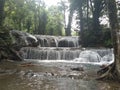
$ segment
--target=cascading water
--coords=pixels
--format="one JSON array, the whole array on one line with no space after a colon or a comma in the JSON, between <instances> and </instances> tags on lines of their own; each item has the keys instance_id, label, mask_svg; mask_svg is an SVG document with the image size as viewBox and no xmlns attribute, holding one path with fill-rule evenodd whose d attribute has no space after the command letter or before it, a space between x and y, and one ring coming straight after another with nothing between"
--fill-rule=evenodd
<instances>
[{"instance_id":1,"label":"cascading water","mask_svg":"<svg viewBox=\"0 0 120 90\"><path fill-rule=\"evenodd\" d=\"M98 63L103 63L101 64L111 62L111 64L114 60L113 50L111 49L91 49L79 48L78 39L78 37L60 37L62 36L57 37L53 36L35 35L36 39L37 38L39 45L38 47L25 47L21 49L22 55L24 59L28 59L37 60L45 61L46 60L50 61L54 60L52 61L56 62L60 60L63 61L71 62L86 63L90 62L93 63L97 62Z\"/></svg>"},{"instance_id":2,"label":"cascading water","mask_svg":"<svg viewBox=\"0 0 120 90\"><path fill-rule=\"evenodd\" d=\"M23 56L25 59L33 59L48 60L72 60L76 58L77 57L79 57L79 55L81 51L82 50L75 50L77 49L73 50L75 49L63 48L37 48L25 47L27 48L23 48L22 51L24 53Z\"/></svg>"},{"instance_id":3,"label":"cascading water","mask_svg":"<svg viewBox=\"0 0 120 90\"><path fill-rule=\"evenodd\" d=\"M92 49L90 50L86 50L81 52L79 56L79 58L75 58L74 61L84 63L94 63L99 65L106 64L110 64L114 62L114 57L113 50L111 49Z\"/></svg>"},{"instance_id":4,"label":"cascading water","mask_svg":"<svg viewBox=\"0 0 120 90\"><path fill-rule=\"evenodd\" d=\"M43 47L79 47L78 40L78 36L69 37L65 37L64 35L64 37L60 36L56 37L57 36L50 36L46 35L48 36L44 35L35 35L35 36L38 40L40 46Z\"/></svg>"}]
</instances>

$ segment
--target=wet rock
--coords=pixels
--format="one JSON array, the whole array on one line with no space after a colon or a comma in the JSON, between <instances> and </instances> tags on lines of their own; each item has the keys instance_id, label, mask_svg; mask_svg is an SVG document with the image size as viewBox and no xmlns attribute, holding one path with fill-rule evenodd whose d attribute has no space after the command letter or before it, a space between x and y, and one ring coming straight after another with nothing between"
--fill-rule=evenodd
<instances>
[{"instance_id":1,"label":"wet rock","mask_svg":"<svg viewBox=\"0 0 120 90\"><path fill-rule=\"evenodd\" d=\"M48 39L44 39L36 36L37 40L38 40L39 46L44 47L48 47L49 45L48 41L46 40Z\"/></svg>"},{"instance_id":2,"label":"wet rock","mask_svg":"<svg viewBox=\"0 0 120 90\"><path fill-rule=\"evenodd\" d=\"M5 70L1 70L0 68L0 74L6 73L6 71Z\"/></svg>"},{"instance_id":3,"label":"wet rock","mask_svg":"<svg viewBox=\"0 0 120 90\"><path fill-rule=\"evenodd\" d=\"M84 71L83 67L78 67L74 68L71 68L71 70L76 71Z\"/></svg>"},{"instance_id":4,"label":"wet rock","mask_svg":"<svg viewBox=\"0 0 120 90\"><path fill-rule=\"evenodd\" d=\"M18 71L16 69L12 70L4 70L0 69L0 75L8 75L16 73Z\"/></svg>"},{"instance_id":5,"label":"wet rock","mask_svg":"<svg viewBox=\"0 0 120 90\"><path fill-rule=\"evenodd\" d=\"M78 47L79 45L78 46L78 41L77 37L66 37L59 39L58 46L59 47Z\"/></svg>"},{"instance_id":6,"label":"wet rock","mask_svg":"<svg viewBox=\"0 0 120 90\"><path fill-rule=\"evenodd\" d=\"M32 35L25 32L20 31L16 30L13 30L10 32L12 36L14 39L14 43L15 45L13 46L34 46L32 47L38 46L38 40L36 39L37 38Z\"/></svg>"},{"instance_id":7,"label":"wet rock","mask_svg":"<svg viewBox=\"0 0 120 90\"><path fill-rule=\"evenodd\" d=\"M68 42L69 44L68 40L64 39L61 39L58 44L58 47L68 47Z\"/></svg>"},{"instance_id":8,"label":"wet rock","mask_svg":"<svg viewBox=\"0 0 120 90\"><path fill-rule=\"evenodd\" d=\"M35 77L36 76L34 72L31 70L27 70L29 71L21 71L17 74L22 78L26 78L26 77L30 79L31 78Z\"/></svg>"},{"instance_id":9,"label":"wet rock","mask_svg":"<svg viewBox=\"0 0 120 90\"><path fill-rule=\"evenodd\" d=\"M57 47L57 39L53 36L48 36L40 35L42 36L38 35L35 35L35 36L38 40L39 45L42 47Z\"/></svg>"},{"instance_id":10,"label":"wet rock","mask_svg":"<svg viewBox=\"0 0 120 90\"><path fill-rule=\"evenodd\" d=\"M74 42L72 41L67 42L69 43L69 47L75 47Z\"/></svg>"},{"instance_id":11,"label":"wet rock","mask_svg":"<svg viewBox=\"0 0 120 90\"><path fill-rule=\"evenodd\" d=\"M51 39L50 42L50 46L53 47L57 47L57 44L55 39Z\"/></svg>"},{"instance_id":12,"label":"wet rock","mask_svg":"<svg viewBox=\"0 0 120 90\"><path fill-rule=\"evenodd\" d=\"M82 51L79 56L80 58L81 59L78 58L80 61L85 62L83 61L88 62L100 62L101 60L101 56L96 52L89 50L84 50L86 51Z\"/></svg>"},{"instance_id":13,"label":"wet rock","mask_svg":"<svg viewBox=\"0 0 120 90\"><path fill-rule=\"evenodd\" d=\"M34 72L31 70L30 70L26 72L25 73L24 75L28 77L30 77L34 76Z\"/></svg>"}]
</instances>

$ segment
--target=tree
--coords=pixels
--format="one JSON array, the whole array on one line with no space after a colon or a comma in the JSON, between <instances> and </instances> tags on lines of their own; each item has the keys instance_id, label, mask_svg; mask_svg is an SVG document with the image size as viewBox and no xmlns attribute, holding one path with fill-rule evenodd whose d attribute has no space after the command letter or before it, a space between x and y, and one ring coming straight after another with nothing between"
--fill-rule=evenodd
<instances>
[{"instance_id":1,"label":"tree","mask_svg":"<svg viewBox=\"0 0 120 90\"><path fill-rule=\"evenodd\" d=\"M103 68L105 69L103 69L98 72L102 75L98 78L101 79L106 78L115 79L119 81L120 79L120 42L119 31L120 33L119 28L117 16L117 11L116 4L115 0L107 0L108 9L109 15L110 24L111 28L112 41L113 41L114 52L115 60L113 64L109 65L110 66ZM104 70L104 74L103 72Z\"/></svg>"},{"instance_id":2,"label":"tree","mask_svg":"<svg viewBox=\"0 0 120 90\"><path fill-rule=\"evenodd\" d=\"M33 29L33 21L32 23L33 19L32 16L33 18L33 14L34 16L32 9L33 11L33 9L35 6L33 1L32 0L26 1L28 0L20 0L22 1L14 0L6 0L5 9L5 25L6 25L16 30L22 30L30 32L31 29ZM34 6L33 8L33 4ZM31 4L32 2L32 5Z\"/></svg>"},{"instance_id":3,"label":"tree","mask_svg":"<svg viewBox=\"0 0 120 90\"><path fill-rule=\"evenodd\" d=\"M0 26L2 26L4 18L4 8L5 0L0 0Z\"/></svg>"},{"instance_id":4,"label":"tree","mask_svg":"<svg viewBox=\"0 0 120 90\"><path fill-rule=\"evenodd\" d=\"M48 8L48 17L49 15L48 20L46 28L46 31L48 35L62 35L63 24L62 23L64 20L63 14L59 8L60 7L54 6L52 6Z\"/></svg>"},{"instance_id":5,"label":"tree","mask_svg":"<svg viewBox=\"0 0 120 90\"><path fill-rule=\"evenodd\" d=\"M81 0L69 0L70 4L70 10L69 19L68 23L67 30L68 35L71 35L71 28L72 18L75 10L76 11L78 12L78 15L80 22L79 24L81 32L83 31L83 10L82 12L83 2L85 1ZM79 34L80 34L80 33L79 32Z\"/></svg>"},{"instance_id":6,"label":"tree","mask_svg":"<svg viewBox=\"0 0 120 90\"><path fill-rule=\"evenodd\" d=\"M70 9L69 14L68 20L68 24L66 28L65 27L65 32L66 36L71 36L71 27L72 21L74 10Z\"/></svg>"},{"instance_id":7,"label":"tree","mask_svg":"<svg viewBox=\"0 0 120 90\"><path fill-rule=\"evenodd\" d=\"M8 58L6 59L13 59L14 56L14 59L18 60L22 60L22 58L17 54L19 53L15 53L17 52L12 48L12 43L13 45L11 36L9 32L10 29L8 27L4 26L3 22L4 20L4 16L3 18L4 14L3 16L4 12L5 0L0 0L0 60Z\"/></svg>"},{"instance_id":8,"label":"tree","mask_svg":"<svg viewBox=\"0 0 120 90\"><path fill-rule=\"evenodd\" d=\"M93 36L95 36L95 38L93 38L94 44L98 44L101 42L99 42L101 39L102 32L101 34L102 31L100 25L99 19L101 12L103 8L103 6L104 0L93 0L94 6L92 6L93 8L92 15L93 13L93 30L91 31Z\"/></svg>"},{"instance_id":9,"label":"tree","mask_svg":"<svg viewBox=\"0 0 120 90\"><path fill-rule=\"evenodd\" d=\"M39 2L39 4L36 9L35 16L35 23L36 23L35 26L36 24L35 34L45 35L46 33L46 28L48 17L46 9L45 11L45 6L43 2ZM37 21L38 22L36 22L36 21Z\"/></svg>"},{"instance_id":10,"label":"tree","mask_svg":"<svg viewBox=\"0 0 120 90\"><path fill-rule=\"evenodd\" d=\"M60 0L60 2L58 2L58 7L61 11L63 13L64 23L63 21L64 25L64 28L68 27L67 26L66 15L68 7L67 2L64 0Z\"/></svg>"}]
</instances>

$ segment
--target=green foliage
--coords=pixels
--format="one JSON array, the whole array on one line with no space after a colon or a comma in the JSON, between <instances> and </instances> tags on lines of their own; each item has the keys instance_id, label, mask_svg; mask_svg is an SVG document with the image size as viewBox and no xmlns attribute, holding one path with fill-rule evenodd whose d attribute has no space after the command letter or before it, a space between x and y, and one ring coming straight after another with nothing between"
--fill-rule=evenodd
<instances>
[{"instance_id":1,"label":"green foliage","mask_svg":"<svg viewBox=\"0 0 120 90\"><path fill-rule=\"evenodd\" d=\"M58 7L54 6L52 6L47 10L49 11L48 14L49 18L48 19L47 27L46 28L48 36L49 35L62 35L63 24L62 23L63 19L63 15L61 11L60 11Z\"/></svg>"},{"instance_id":2,"label":"green foliage","mask_svg":"<svg viewBox=\"0 0 120 90\"><path fill-rule=\"evenodd\" d=\"M112 47L112 46L111 42L112 43L111 39L110 30L109 31L107 30L108 31L105 30L106 26L102 27L102 24L101 26L99 18L105 15L107 16L106 14L107 6L105 0L69 0L70 4L70 9L72 10L76 10L77 12L77 18L75 18L79 20L79 25L78 25L80 29L80 34L79 32L80 38L80 44L83 46L103 46Z\"/></svg>"},{"instance_id":3,"label":"green foliage","mask_svg":"<svg viewBox=\"0 0 120 90\"><path fill-rule=\"evenodd\" d=\"M0 26L4 25L3 24L4 18L4 8L5 0L0 0Z\"/></svg>"},{"instance_id":4,"label":"green foliage","mask_svg":"<svg viewBox=\"0 0 120 90\"><path fill-rule=\"evenodd\" d=\"M34 26L32 25L34 25L32 21L33 21L33 13L31 9L30 11L31 7L30 9L31 5L32 4L30 3L35 4L33 3L32 2L32 0L28 1L26 0L26 3L25 0L19 0L21 1L17 0L6 0L5 9L5 14L6 16L5 21L5 25L7 25L12 28L15 29L20 30L24 30L30 32L29 28L30 29L34 29Z\"/></svg>"},{"instance_id":5,"label":"green foliage","mask_svg":"<svg viewBox=\"0 0 120 90\"><path fill-rule=\"evenodd\" d=\"M97 47L95 46L102 47L100 46L105 47L110 47L111 49L112 46L111 33L109 28L102 28L102 35L99 37L100 39L95 38L98 36L94 36L90 29L88 30L84 30L84 32L83 35L84 33L83 38L83 46L86 47Z\"/></svg>"},{"instance_id":6,"label":"green foliage","mask_svg":"<svg viewBox=\"0 0 120 90\"><path fill-rule=\"evenodd\" d=\"M0 26L0 47L3 46L7 46L7 47L12 45L12 39L9 32L9 28L4 26Z\"/></svg>"},{"instance_id":7,"label":"green foliage","mask_svg":"<svg viewBox=\"0 0 120 90\"><path fill-rule=\"evenodd\" d=\"M62 31L63 27L62 23L63 21L63 13L61 13L61 10L56 6L51 7L47 9L43 0L39 0L37 3L35 0L6 0L5 6L4 11L5 9L5 20L4 25L6 25L12 28L13 29L17 30L21 30L31 33L45 35L45 34L49 34L51 33L51 29L53 32L52 36L53 35L62 35ZM52 29L53 28L53 31Z\"/></svg>"}]
</instances>

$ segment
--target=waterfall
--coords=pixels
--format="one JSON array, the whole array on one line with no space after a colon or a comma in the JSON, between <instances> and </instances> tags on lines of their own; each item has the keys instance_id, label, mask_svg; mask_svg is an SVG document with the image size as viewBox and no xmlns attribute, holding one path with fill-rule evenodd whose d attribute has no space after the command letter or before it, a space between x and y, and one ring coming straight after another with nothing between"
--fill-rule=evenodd
<instances>
[{"instance_id":1,"label":"waterfall","mask_svg":"<svg viewBox=\"0 0 120 90\"><path fill-rule=\"evenodd\" d=\"M50 47L52 48L46 47L24 47L26 48L22 48L21 51L23 53L22 55L24 59L28 59L41 60L65 60L70 61L72 60L76 62L95 62L106 63L112 61L112 63L114 59L112 58L114 58L113 51L112 49L86 49L74 48L70 48L54 47Z\"/></svg>"},{"instance_id":2,"label":"waterfall","mask_svg":"<svg viewBox=\"0 0 120 90\"><path fill-rule=\"evenodd\" d=\"M21 54L24 59L40 60L43 61L48 60L48 61L52 60L57 61L65 60L69 62L73 61L74 62L89 63L87 62L95 63L93 62L106 63L110 63L114 61L114 59L113 50L111 49L100 48L100 49L80 48L79 44L78 43L78 36L57 36L41 35L34 35L37 40L37 42L38 46L36 47L23 47L20 52L23 54ZM32 44L32 41L31 42Z\"/></svg>"},{"instance_id":3,"label":"waterfall","mask_svg":"<svg viewBox=\"0 0 120 90\"><path fill-rule=\"evenodd\" d=\"M14 44L22 46L26 46L20 50L20 55L25 59L30 60L30 59L42 61L52 61L56 62L58 61L71 62L86 63L90 62L93 63L97 62L102 64L107 63L109 64L113 62L114 60L113 50L111 49L99 48L101 49L84 48L80 48L80 45L78 44L79 38L78 36L58 36L40 35L34 35L34 36L25 32L17 31L18 30L14 30L10 32L12 33L11 34L14 38Z\"/></svg>"},{"instance_id":4,"label":"waterfall","mask_svg":"<svg viewBox=\"0 0 120 90\"><path fill-rule=\"evenodd\" d=\"M89 50L85 50L80 53L79 57L74 59L74 61L85 62L98 62L102 64L105 63L110 63L111 61L111 64L114 60L113 49L87 49Z\"/></svg>"},{"instance_id":5,"label":"waterfall","mask_svg":"<svg viewBox=\"0 0 120 90\"><path fill-rule=\"evenodd\" d=\"M57 36L59 37L55 36L51 36L47 35L48 36L44 35L35 35L35 36L38 40L40 47L79 47L78 40L78 36L70 36L72 37L65 36L61 37L63 36Z\"/></svg>"},{"instance_id":6,"label":"waterfall","mask_svg":"<svg viewBox=\"0 0 120 90\"><path fill-rule=\"evenodd\" d=\"M77 50L66 48L47 48L41 47L43 48L38 48L24 47L26 48L22 48L21 52L23 53L23 58L28 59L32 59L47 60L71 60L77 57L79 57L79 55L81 51L82 50L77 49L79 50Z\"/></svg>"}]
</instances>

